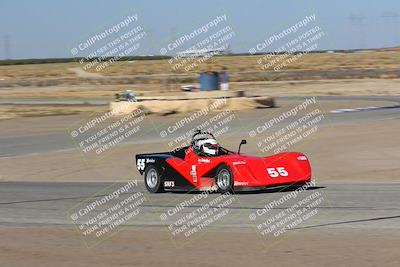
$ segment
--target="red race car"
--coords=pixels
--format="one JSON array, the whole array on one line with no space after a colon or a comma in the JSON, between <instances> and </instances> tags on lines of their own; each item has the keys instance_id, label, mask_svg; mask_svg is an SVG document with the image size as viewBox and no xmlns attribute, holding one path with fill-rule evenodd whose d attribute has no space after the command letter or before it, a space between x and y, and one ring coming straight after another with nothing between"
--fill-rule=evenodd
<instances>
[{"instance_id":1,"label":"red race car","mask_svg":"<svg viewBox=\"0 0 400 267\"><path fill-rule=\"evenodd\" d=\"M221 147L211 133L196 131L192 138L191 145L172 152L141 154L136 155L137 169L144 178L145 185L149 192L156 193L166 191L216 190L222 193L253 189L263 189L271 186L298 185L311 181L311 167L307 157L303 153L287 152L265 157L258 157L239 153L242 144L246 144L246 140L241 141L238 152L233 152Z\"/></svg>"}]
</instances>

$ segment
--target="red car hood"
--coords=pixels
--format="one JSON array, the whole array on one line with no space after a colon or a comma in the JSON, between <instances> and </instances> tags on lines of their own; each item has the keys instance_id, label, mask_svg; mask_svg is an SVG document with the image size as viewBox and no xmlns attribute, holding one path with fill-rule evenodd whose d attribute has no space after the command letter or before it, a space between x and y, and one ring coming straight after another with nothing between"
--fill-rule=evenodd
<instances>
[{"instance_id":1,"label":"red car hood","mask_svg":"<svg viewBox=\"0 0 400 267\"><path fill-rule=\"evenodd\" d=\"M260 186L273 185L288 184L296 182L305 182L311 180L311 168L308 159L304 154L295 152L288 152L264 157L257 157L241 154L228 155L224 157L226 162L231 168L234 173L235 186Z\"/></svg>"}]
</instances>

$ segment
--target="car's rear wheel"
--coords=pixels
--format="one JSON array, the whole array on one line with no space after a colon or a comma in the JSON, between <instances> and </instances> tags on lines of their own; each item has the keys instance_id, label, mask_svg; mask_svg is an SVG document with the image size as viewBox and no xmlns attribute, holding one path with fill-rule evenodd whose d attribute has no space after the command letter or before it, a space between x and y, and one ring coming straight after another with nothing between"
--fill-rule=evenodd
<instances>
[{"instance_id":1,"label":"car's rear wheel","mask_svg":"<svg viewBox=\"0 0 400 267\"><path fill-rule=\"evenodd\" d=\"M233 192L234 188L234 184L233 175L231 170L228 165L223 164L218 167L215 178L217 187L218 187L218 192L222 193Z\"/></svg>"},{"instance_id":2,"label":"car's rear wheel","mask_svg":"<svg viewBox=\"0 0 400 267\"><path fill-rule=\"evenodd\" d=\"M163 192L164 190L163 180L157 168L153 165L149 165L145 170L144 179L145 185L148 191L152 193L156 193Z\"/></svg>"}]
</instances>

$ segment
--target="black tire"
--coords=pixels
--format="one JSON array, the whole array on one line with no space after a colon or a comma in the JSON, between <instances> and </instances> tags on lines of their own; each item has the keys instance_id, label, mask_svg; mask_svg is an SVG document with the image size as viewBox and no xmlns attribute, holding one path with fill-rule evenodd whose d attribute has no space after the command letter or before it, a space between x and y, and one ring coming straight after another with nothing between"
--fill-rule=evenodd
<instances>
[{"instance_id":1,"label":"black tire","mask_svg":"<svg viewBox=\"0 0 400 267\"><path fill-rule=\"evenodd\" d=\"M144 182L147 189L150 193L157 193L164 192L164 183L159 171L154 165L148 165L145 170L144 175Z\"/></svg>"},{"instance_id":2,"label":"black tire","mask_svg":"<svg viewBox=\"0 0 400 267\"><path fill-rule=\"evenodd\" d=\"M222 193L226 193L228 192L233 193L234 191L234 183L233 174L230 168L226 164L222 164L217 168L215 176L215 180L218 190L218 192Z\"/></svg>"}]
</instances>

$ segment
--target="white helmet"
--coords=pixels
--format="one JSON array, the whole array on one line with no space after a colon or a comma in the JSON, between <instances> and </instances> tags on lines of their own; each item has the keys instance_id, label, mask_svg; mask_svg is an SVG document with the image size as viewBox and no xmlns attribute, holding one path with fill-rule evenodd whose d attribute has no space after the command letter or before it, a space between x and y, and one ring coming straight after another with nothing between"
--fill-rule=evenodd
<instances>
[{"instance_id":1,"label":"white helmet","mask_svg":"<svg viewBox=\"0 0 400 267\"><path fill-rule=\"evenodd\" d=\"M219 151L219 147L218 143L215 139L211 138L207 138L209 139L198 140L196 145L198 149L199 152L206 155L211 155L215 156L218 155Z\"/></svg>"}]
</instances>

